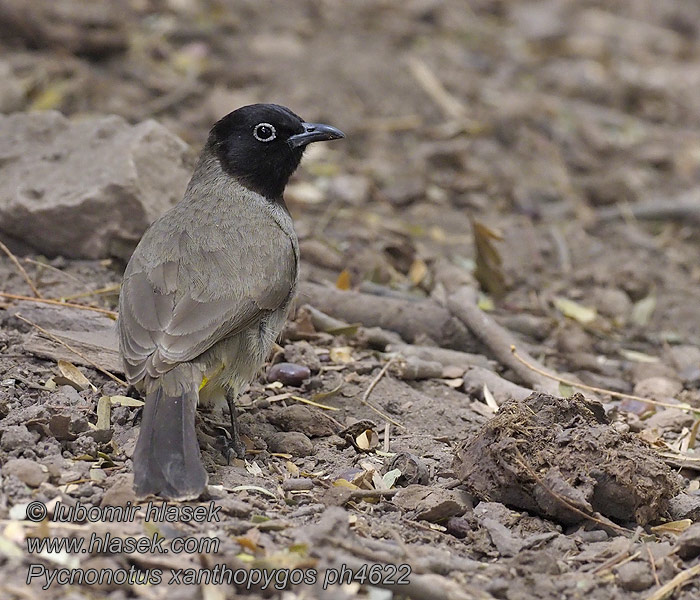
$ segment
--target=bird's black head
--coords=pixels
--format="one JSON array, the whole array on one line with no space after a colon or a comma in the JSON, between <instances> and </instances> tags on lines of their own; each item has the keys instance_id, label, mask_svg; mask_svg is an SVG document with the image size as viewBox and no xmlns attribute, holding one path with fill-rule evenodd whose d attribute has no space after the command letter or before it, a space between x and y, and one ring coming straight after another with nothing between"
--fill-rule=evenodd
<instances>
[{"instance_id":1,"label":"bird's black head","mask_svg":"<svg viewBox=\"0 0 700 600\"><path fill-rule=\"evenodd\" d=\"M218 121L211 130L208 143L214 150L224 171L238 180L241 184L271 200L280 201L289 178L299 164L305 147L311 142L343 138L344 134L336 128L327 125L305 122L288 108L273 104L254 104L237 109Z\"/></svg>"}]
</instances>

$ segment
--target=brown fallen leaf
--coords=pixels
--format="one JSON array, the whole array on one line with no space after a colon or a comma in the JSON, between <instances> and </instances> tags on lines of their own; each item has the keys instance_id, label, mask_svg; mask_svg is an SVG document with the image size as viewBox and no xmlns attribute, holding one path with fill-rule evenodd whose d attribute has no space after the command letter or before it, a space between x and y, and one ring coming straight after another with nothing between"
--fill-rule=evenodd
<instances>
[{"instance_id":1,"label":"brown fallen leaf","mask_svg":"<svg viewBox=\"0 0 700 600\"><path fill-rule=\"evenodd\" d=\"M502 259L493 241L503 240L502 236L478 221L472 220L472 226L474 237L476 260L475 277L485 291L497 297L502 295L505 291L505 278L502 269Z\"/></svg>"},{"instance_id":2,"label":"brown fallen leaf","mask_svg":"<svg viewBox=\"0 0 700 600\"><path fill-rule=\"evenodd\" d=\"M343 290L349 290L351 286L351 280L349 271L345 268L338 276L336 282L336 288Z\"/></svg>"},{"instance_id":3,"label":"brown fallen leaf","mask_svg":"<svg viewBox=\"0 0 700 600\"><path fill-rule=\"evenodd\" d=\"M77 367L68 361L63 360L59 360L57 364L62 376L68 381L68 385L71 385L79 391L89 387L94 391L98 390Z\"/></svg>"}]
</instances>

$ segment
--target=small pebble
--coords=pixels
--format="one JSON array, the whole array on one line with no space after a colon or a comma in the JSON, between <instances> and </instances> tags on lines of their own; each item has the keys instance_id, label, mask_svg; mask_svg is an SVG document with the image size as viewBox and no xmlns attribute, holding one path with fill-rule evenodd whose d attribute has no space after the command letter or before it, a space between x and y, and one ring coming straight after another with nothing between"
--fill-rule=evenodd
<instances>
[{"instance_id":1,"label":"small pebble","mask_svg":"<svg viewBox=\"0 0 700 600\"><path fill-rule=\"evenodd\" d=\"M275 364L268 370L267 377L268 382L272 382L279 381L285 385L298 387L307 379L310 377L311 373L309 368L305 366L292 363L286 363L284 362Z\"/></svg>"}]
</instances>

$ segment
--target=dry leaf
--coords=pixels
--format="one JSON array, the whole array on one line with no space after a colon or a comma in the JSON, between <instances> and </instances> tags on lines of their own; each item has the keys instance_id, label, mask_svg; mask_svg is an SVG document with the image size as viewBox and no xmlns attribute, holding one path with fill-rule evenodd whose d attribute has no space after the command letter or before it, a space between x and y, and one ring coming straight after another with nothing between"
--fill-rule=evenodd
<instances>
[{"instance_id":1,"label":"dry leaf","mask_svg":"<svg viewBox=\"0 0 700 600\"><path fill-rule=\"evenodd\" d=\"M331 348L329 355L331 360L336 363L342 363L344 364L354 362L351 352L352 352L352 348L348 346L338 347Z\"/></svg>"},{"instance_id":2,"label":"dry leaf","mask_svg":"<svg viewBox=\"0 0 700 600\"><path fill-rule=\"evenodd\" d=\"M259 547L255 540L250 537L246 536L242 536L237 538L236 536L235 541L241 546L252 552L257 552L259 549Z\"/></svg>"},{"instance_id":3,"label":"dry leaf","mask_svg":"<svg viewBox=\"0 0 700 600\"><path fill-rule=\"evenodd\" d=\"M374 430L368 429L355 438L355 442L358 448L367 451L373 450L374 448L378 447L379 443L379 438L377 433Z\"/></svg>"},{"instance_id":4,"label":"dry leaf","mask_svg":"<svg viewBox=\"0 0 700 600\"><path fill-rule=\"evenodd\" d=\"M477 305L482 311L487 312L493 311L495 309L495 305L492 298L486 294L480 293L478 298Z\"/></svg>"},{"instance_id":5,"label":"dry leaf","mask_svg":"<svg viewBox=\"0 0 700 600\"><path fill-rule=\"evenodd\" d=\"M493 241L503 240L502 236L498 233L479 222L472 220L472 226L475 246L476 264L474 275L484 290L497 297L502 295L505 291L505 280L502 269L502 259Z\"/></svg>"},{"instance_id":6,"label":"dry leaf","mask_svg":"<svg viewBox=\"0 0 700 600\"><path fill-rule=\"evenodd\" d=\"M402 472L398 469L393 469L384 474L383 479L384 484L386 487L386 489L390 489L394 486L397 479L401 476Z\"/></svg>"},{"instance_id":7,"label":"dry leaf","mask_svg":"<svg viewBox=\"0 0 700 600\"><path fill-rule=\"evenodd\" d=\"M68 380L69 384L76 388L79 391L83 390L89 386L94 392L98 390L77 367L71 363L60 359L57 364L60 371L64 378Z\"/></svg>"},{"instance_id":8,"label":"dry leaf","mask_svg":"<svg viewBox=\"0 0 700 600\"><path fill-rule=\"evenodd\" d=\"M494 397L485 383L483 389L483 394L486 405L493 410L494 413L498 411L499 407Z\"/></svg>"},{"instance_id":9,"label":"dry leaf","mask_svg":"<svg viewBox=\"0 0 700 600\"><path fill-rule=\"evenodd\" d=\"M351 280L349 271L345 268L338 276L336 282L336 288L343 290L349 290L351 286Z\"/></svg>"},{"instance_id":10,"label":"dry leaf","mask_svg":"<svg viewBox=\"0 0 700 600\"><path fill-rule=\"evenodd\" d=\"M679 534L683 532L691 526L693 522L691 519L684 519L682 520L674 521L651 527L651 531L654 533L666 533Z\"/></svg>"},{"instance_id":11,"label":"dry leaf","mask_svg":"<svg viewBox=\"0 0 700 600\"><path fill-rule=\"evenodd\" d=\"M558 388L558 392L561 397L568 398L574 394L574 390L572 386L559 381Z\"/></svg>"},{"instance_id":12,"label":"dry leaf","mask_svg":"<svg viewBox=\"0 0 700 600\"><path fill-rule=\"evenodd\" d=\"M263 472L261 468L255 461L251 462L245 461L245 467L247 472L255 476L262 476Z\"/></svg>"},{"instance_id":13,"label":"dry leaf","mask_svg":"<svg viewBox=\"0 0 700 600\"><path fill-rule=\"evenodd\" d=\"M361 324L350 324L350 325L334 328L326 329L325 332L335 336L341 335L345 335L351 337L356 335Z\"/></svg>"},{"instance_id":14,"label":"dry leaf","mask_svg":"<svg viewBox=\"0 0 700 600\"><path fill-rule=\"evenodd\" d=\"M67 87L66 82L60 81L49 85L38 94L36 96L32 102L29 110L34 111L42 111L58 109L64 100L66 95Z\"/></svg>"},{"instance_id":15,"label":"dry leaf","mask_svg":"<svg viewBox=\"0 0 700 600\"><path fill-rule=\"evenodd\" d=\"M658 357L653 356L640 352L632 350L628 350L623 348L619 350L620 355L621 355L628 360L635 362L646 363L659 363L660 361Z\"/></svg>"},{"instance_id":16,"label":"dry leaf","mask_svg":"<svg viewBox=\"0 0 700 600\"><path fill-rule=\"evenodd\" d=\"M654 294L649 294L649 295L635 303L632 309L631 316L632 322L637 325L642 327L648 325L655 310L656 306L656 298Z\"/></svg>"},{"instance_id":17,"label":"dry leaf","mask_svg":"<svg viewBox=\"0 0 700 600\"><path fill-rule=\"evenodd\" d=\"M109 399L112 405L113 404L130 407L140 407L144 405L144 401L120 395L110 396Z\"/></svg>"},{"instance_id":18,"label":"dry leaf","mask_svg":"<svg viewBox=\"0 0 700 600\"><path fill-rule=\"evenodd\" d=\"M589 308L567 298L557 296L553 300L554 306L563 314L567 317L571 318L582 324L587 324L595 320L597 313L595 309Z\"/></svg>"},{"instance_id":19,"label":"dry leaf","mask_svg":"<svg viewBox=\"0 0 700 600\"><path fill-rule=\"evenodd\" d=\"M410 267L408 272L408 276L414 286L419 286L420 284L425 278L428 273L428 269L426 264L421 258L416 258L412 263Z\"/></svg>"},{"instance_id":20,"label":"dry leaf","mask_svg":"<svg viewBox=\"0 0 700 600\"><path fill-rule=\"evenodd\" d=\"M341 487L353 490L361 489L358 486L346 480L341 478L342 479L338 479L334 480L332 485L337 487Z\"/></svg>"},{"instance_id":21,"label":"dry leaf","mask_svg":"<svg viewBox=\"0 0 700 600\"><path fill-rule=\"evenodd\" d=\"M264 494L269 496L273 498L278 498L275 494L269 490L260 486L250 485L240 485L232 488L229 490L234 492L241 491L256 491Z\"/></svg>"}]
</instances>

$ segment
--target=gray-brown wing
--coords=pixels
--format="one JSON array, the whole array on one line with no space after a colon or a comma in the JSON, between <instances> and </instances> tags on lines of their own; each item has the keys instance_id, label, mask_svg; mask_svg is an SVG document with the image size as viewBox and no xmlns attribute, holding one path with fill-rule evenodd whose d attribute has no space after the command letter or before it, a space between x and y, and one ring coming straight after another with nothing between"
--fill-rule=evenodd
<instances>
[{"instance_id":1,"label":"gray-brown wing","mask_svg":"<svg viewBox=\"0 0 700 600\"><path fill-rule=\"evenodd\" d=\"M194 359L222 339L243 329L265 314L280 308L288 299L296 278L297 260L294 244L272 219L261 220L252 227L247 223L246 232L255 231L256 237L252 244L235 225L222 228L195 240L185 232L149 231L135 252L125 274L120 295L119 338L127 377L130 382L140 381L146 373L157 377L179 363Z\"/></svg>"}]
</instances>

